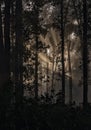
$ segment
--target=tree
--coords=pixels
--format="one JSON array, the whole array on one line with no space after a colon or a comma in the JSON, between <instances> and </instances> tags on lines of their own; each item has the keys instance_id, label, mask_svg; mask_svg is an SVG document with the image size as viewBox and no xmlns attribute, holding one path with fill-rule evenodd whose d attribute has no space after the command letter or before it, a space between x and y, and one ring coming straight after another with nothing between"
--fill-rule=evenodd
<instances>
[{"instance_id":1,"label":"tree","mask_svg":"<svg viewBox=\"0 0 91 130\"><path fill-rule=\"evenodd\" d=\"M88 100L88 49L87 34L87 23L88 25L87 18L87 0L83 0L83 103L84 107L87 106Z\"/></svg>"},{"instance_id":2,"label":"tree","mask_svg":"<svg viewBox=\"0 0 91 130\"><path fill-rule=\"evenodd\" d=\"M63 6L64 8L63 4L63 0L61 0L60 5L61 3L61 13L60 11L61 15L61 46L62 54L61 52L62 56L62 100L64 101L62 101L64 105L65 103L65 71L64 58L64 21L63 8L64 10Z\"/></svg>"},{"instance_id":3,"label":"tree","mask_svg":"<svg viewBox=\"0 0 91 130\"><path fill-rule=\"evenodd\" d=\"M4 33L5 47L5 52L4 50L5 54L5 67L7 78L8 81L10 78L10 6L11 0L5 0L5 14L4 27Z\"/></svg>"},{"instance_id":4,"label":"tree","mask_svg":"<svg viewBox=\"0 0 91 130\"><path fill-rule=\"evenodd\" d=\"M69 71L69 104L72 105L72 73L71 62L70 49L71 44L70 46L71 42L69 40L67 47L68 51L67 49L68 53L68 59Z\"/></svg>"},{"instance_id":5,"label":"tree","mask_svg":"<svg viewBox=\"0 0 91 130\"><path fill-rule=\"evenodd\" d=\"M23 95L23 74L22 70L23 64L23 30L22 26L23 28L22 17L22 0L16 0L16 4L15 17L16 19L15 24L16 22L15 27L15 86L16 100L17 105L20 105L22 103Z\"/></svg>"},{"instance_id":6,"label":"tree","mask_svg":"<svg viewBox=\"0 0 91 130\"><path fill-rule=\"evenodd\" d=\"M4 59L3 54L4 47L3 44L3 39L2 26L2 18L1 5L1 1L0 4L0 86L1 88L2 80L2 75L4 70L3 65L3 57Z\"/></svg>"}]
</instances>

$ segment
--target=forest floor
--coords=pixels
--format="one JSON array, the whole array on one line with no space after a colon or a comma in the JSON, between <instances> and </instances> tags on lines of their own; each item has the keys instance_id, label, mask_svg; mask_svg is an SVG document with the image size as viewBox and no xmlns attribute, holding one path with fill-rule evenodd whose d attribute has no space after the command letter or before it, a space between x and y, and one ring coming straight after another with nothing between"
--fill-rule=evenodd
<instances>
[{"instance_id":1,"label":"forest floor","mask_svg":"<svg viewBox=\"0 0 91 130\"><path fill-rule=\"evenodd\" d=\"M6 111L5 107L0 111L2 111L0 114L1 114L0 119L0 130L36 130L91 130L91 107L89 107L86 109L85 110L81 107L71 107L67 105L63 106L62 104L39 104L36 102L32 101L28 101L23 104L22 107L18 107L18 109L13 105L11 105Z\"/></svg>"}]
</instances>

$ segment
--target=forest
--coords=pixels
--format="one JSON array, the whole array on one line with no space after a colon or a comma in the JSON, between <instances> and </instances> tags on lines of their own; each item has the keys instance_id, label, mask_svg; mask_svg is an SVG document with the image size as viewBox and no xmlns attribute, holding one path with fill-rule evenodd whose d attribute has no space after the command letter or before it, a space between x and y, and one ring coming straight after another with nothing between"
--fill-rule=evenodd
<instances>
[{"instance_id":1,"label":"forest","mask_svg":"<svg viewBox=\"0 0 91 130\"><path fill-rule=\"evenodd\" d=\"M91 0L0 0L0 130L65 130L91 130L91 65Z\"/></svg>"}]
</instances>

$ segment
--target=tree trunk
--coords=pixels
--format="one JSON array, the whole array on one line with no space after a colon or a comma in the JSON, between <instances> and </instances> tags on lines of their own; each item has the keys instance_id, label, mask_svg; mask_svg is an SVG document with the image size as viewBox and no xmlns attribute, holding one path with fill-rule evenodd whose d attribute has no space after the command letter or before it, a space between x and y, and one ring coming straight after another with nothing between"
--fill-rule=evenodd
<instances>
[{"instance_id":1,"label":"tree trunk","mask_svg":"<svg viewBox=\"0 0 91 130\"><path fill-rule=\"evenodd\" d=\"M88 50L87 35L87 1L85 0L83 0L83 103L84 107L87 106L88 100Z\"/></svg>"},{"instance_id":2,"label":"tree trunk","mask_svg":"<svg viewBox=\"0 0 91 130\"><path fill-rule=\"evenodd\" d=\"M68 51L68 59L69 71L69 104L72 105L72 72L71 63L70 50L70 43L71 45L70 40L67 47Z\"/></svg>"},{"instance_id":3,"label":"tree trunk","mask_svg":"<svg viewBox=\"0 0 91 130\"><path fill-rule=\"evenodd\" d=\"M55 74L54 69L54 64L55 60L54 62L55 56L55 52L53 52L53 59L52 64L53 62L52 69L52 85L51 90L54 90L54 72Z\"/></svg>"},{"instance_id":4,"label":"tree trunk","mask_svg":"<svg viewBox=\"0 0 91 130\"><path fill-rule=\"evenodd\" d=\"M22 103L23 95L23 74L22 70L23 64L23 43L22 28L22 0L16 0L16 13L15 17L16 19L15 23L16 21L15 30L16 37L15 41L16 39L15 44L15 84L16 98L15 96L16 100L16 104L19 105Z\"/></svg>"},{"instance_id":5,"label":"tree trunk","mask_svg":"<svg viewBox=\"0 0 91 130\"><path fill-rule=\"evenodd\" d=\"M11 77L13 81L13 82L15 86L15 66L14 68L15 64L15 36L14 38L15 32L15 3L13 0L11 3L11 31L10 29L11 33L11 65L12 77Z\"/></svg>"},{"instance_id":6,"label":"tree trunk","mask_svg":"<svg viewBox=\"0 0 91 130\"><path fill-rule=\"evenodd\" d=\"M38 26L39 24L39 18L38 20L39 14L38 5L37 0L35 1L35 5L34 9L36 13L36 15L35 19L36 17L35 21L36 21L34 26L35 40L36 44L35 53L35 98L37 101L38 97L38 47L39 41L38 40L38 36L39 30L38 32L39 28Z\"/></svg>"},{"instance_id":7,"label":"tree trunk","mask_svg":"<svg viewBox=\"0 0 91 130\"><path fill-rule=\"evenodd\" d=\"M2 17L1 6L1 2L0 5L0 92L2 88L2 86L4 82L4 52L3 54L4 49L3 42L3 38L2 25ZM3 92L1 92L1 93L2 93Z\"/></svg>"},{"instance_id":8,"label":"tree trunk","mask_svg":"<svg viewBox=\"0 0 91 130\"><path fill-rule=\"evenodd\" d=\"M38 38L37 33L35 37L36 37L36 46L35 59L35 98L37 101L38 97Z\"/></svg>"},{"instance_id":9,"label":"tree trunk","mask_svg":"<svg viewBox=\"0 0 91 130\"><path fill-rule=\"evenodd\" d=\"M5 0L5 18L4 25L5 23L4 28L4 38L5 44L4 42L5 46L5 52L4 50L5 56L5 68L7 79L8 81L10 78L10 0Z\"/></svg>"},{"instance_id":10,"label":"tree trunk","mask_svg":"<svg viewBox=\"0 0 91 130\"><path fill-rule=\"evenodd\" d=\"M2 73L3 69L3 50L4 48L3 43L3 39L2 26L2 18L1 7L1 3L0 5L0 75Z\"/></svg>"},{"instance_id":11,"label":"tree trunk","mask_svg":"<svg viewBox=\"0 0 91 130\"><path fill-rule=\"evenodd\" d=\"M62 46L61 44L62 56L62 103L65 104L65 71L64 58L64 22L63 18L64 20L63 15L63 0L61 0L61 42Z\"/></svg>"}]
</instances>

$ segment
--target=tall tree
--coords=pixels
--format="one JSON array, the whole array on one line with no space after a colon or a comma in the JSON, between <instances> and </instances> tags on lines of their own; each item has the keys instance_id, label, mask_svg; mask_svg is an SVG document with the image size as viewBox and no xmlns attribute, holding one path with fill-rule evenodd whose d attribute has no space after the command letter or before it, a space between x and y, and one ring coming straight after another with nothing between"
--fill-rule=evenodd
<instances>
[{"instance_id":1,"label":"tall tree","mask_svg":"<svg viewBox=\"0 0 91 130\"><path fill-rule=\"evenodd\" d=\"M15 44L15 86L16 88L15 87L16 95L16 102L18 105L22 103L23 93L23 75L22 71L23 63L23 35L22 28L23 30L22 25L23 27L22 23L23 25L22 20L22 0L16 0L16 7L15 14L16 12L15 17L16 18L15 25L16 23L15 28L15 35L16 35L15 39L16 37L15 41L16 39Z\"/></svg>"},{"instance_id":2,"label":"tall tree","mask_svg":"<svg viewBox=\"0 0 91 130\"><path fill-rule=\"evenodd\" d=\"M38 0L35 0L35 4L34 8L35 14L36 15L35 18L34 33L35 35L35 45L36 43L35 48L35 98L37 101L38 97L38 49L39 43L38 39L39 31L39 4L40 2L36 1Z\"/></svg>"},{"instance_id":3,"label":"tall tree","mask_svg":"<svg viewBox=\"0 0 91 130\"><path fill-rule=\"evenodd\" d=\"M62 101L64 105L65 103L65 71L64 58L64 18L63 11L64 13L63 8L64 10L63 0L61 0L60 5L61 3L61 43L62 57Z\"/></svg>"},{"instance_id":4,"label":"tall tree","mask_svg":"<svg viewBox=\"0 0 91 130\"><path fill-rule=\"evenodd\" d=\"M68 51L67 49L68 53L68 60L69 72L69 104L72 105L72 71L71 64L71 60L70 49L71 43L70 40L67 46Z\"/></svg>"},{"instance_id":5,"label":"tall tree","mask_svg":"<svg viewBox=\"0 0 91 130\"><path fill-rule=\"evenodd\" d=\"M2 33L2 12L1 12L1 3L0 3L0 52L2 54L4 48L4 46L3 46L3 33ZM1 55L0 55L1 56ZM1 60L0 60L1 61ZM1 62L0 63L1 63Z\"/></svg>"},{"instance_id":6,"label":"tall tree","mask_svg":"<svg viewBox=\"0 0 91 130\"><path fill-rule=\"evenodd\" d=\"M88 50L87 35L87 23L88 25L87 18L87 0L83 0L83 103L84 107L87 106L88 100Z\"/></svg>"},{"instance_id":7,"label":"tall tree","mask_svg":"<svg viewBox=\"0 0 91 130\"><path fill-rule=\"evenodd\" d=\"M0 68L2 71L2 56L4 47L3 44L3 39L2 26L2 19L1 6L1 2L0 5Z\"/></svg>"},{"instance_id":8,"label":"tall tree","mask_svg":"<svg viewBox=\"0 0 91 130\"><path fill-rule=\"evenodd\" d=\"M5 48L5 52L4 50L5 54L5 61L6 63L5 66L6 64L5 68L8 81L10 78L10 5L11 1L9 0L5 0L5 13L4 26L4 34Z\"/></svg>"},{"instance_id":9,"label":"tall tree","mask_svg":"<svg viewBox=\"0 0 91 130\"><path fill-rule=\"evenodd\" d=\"M36 46L35 59L35 99L38 99L38 36L36 34L35 38L36 36Z\"/></svg>"},{"instance_id":10,"label":"tall tree","mask_svg":"<svg viewBox=\"0 0 91 130\"><path fill-rule=\"evenodd\" d=\"M2 85L2 75L4 72L4 65L3 67L4 61L3 53L4 47L3 42L3 38L2 25L2 18L1 5L1 1L0 4L0 89Z\"/></svg>"}]
</instances>

